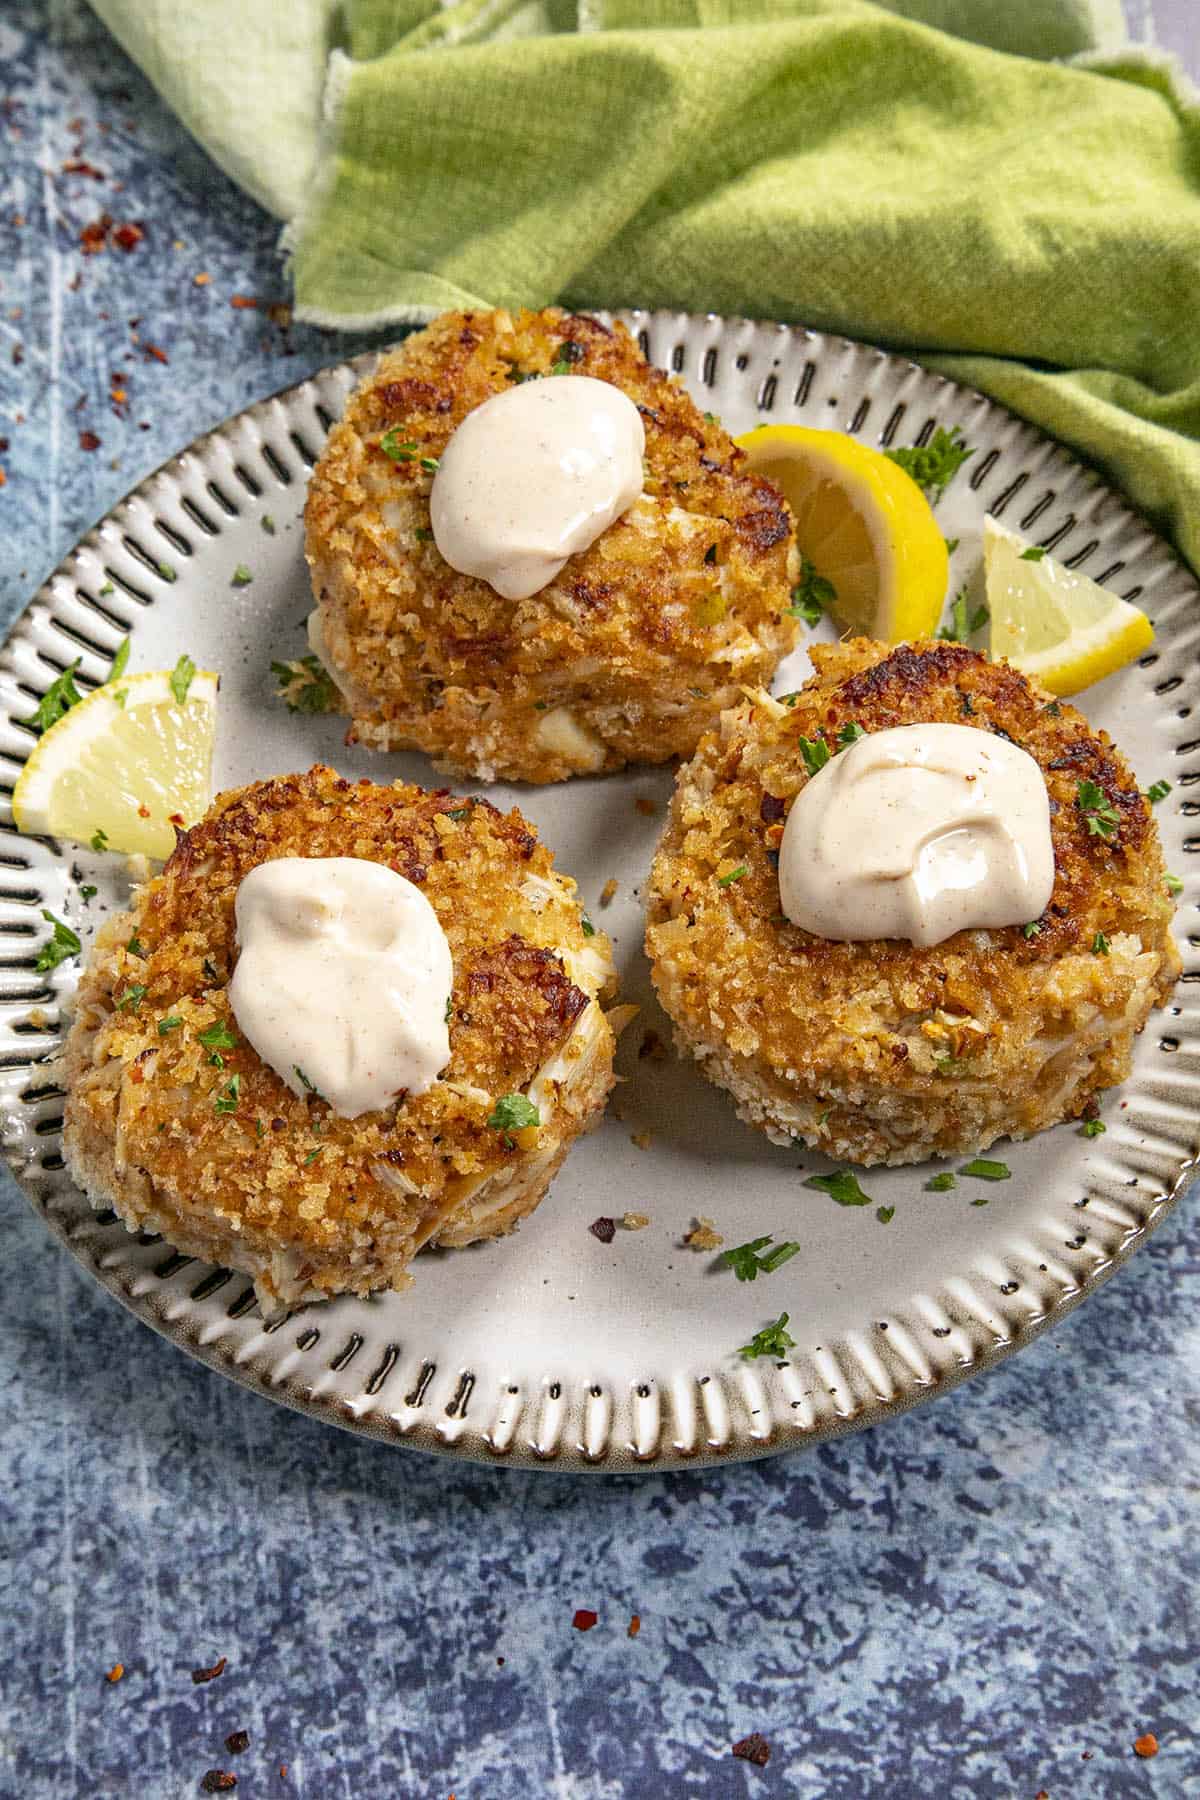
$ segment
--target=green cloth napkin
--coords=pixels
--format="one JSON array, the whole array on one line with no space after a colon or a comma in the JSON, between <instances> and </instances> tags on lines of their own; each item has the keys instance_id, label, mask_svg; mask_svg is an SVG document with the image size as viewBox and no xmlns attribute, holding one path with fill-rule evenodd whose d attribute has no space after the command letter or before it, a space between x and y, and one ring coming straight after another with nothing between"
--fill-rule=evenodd
<instances>
[{"instance_id":1,"label":"green cloth napkin","mask_svg":"<svg viewBox=\"0 0 1200 1800\"><path fill-rule=\"evenodd\" d=\"M299 316L348 329L423 319L442 308L481 303L664 306L794 320L895 347L1000 399L1100 465L1169 534L1200 573L1200 104L1164 63L1126 46L1117 0L891 0L456 0L351 0L338 12L324 0L210 0L193 14L188 71L147 33L146 0L93 0L124 42L231 173L286 215ZM216 118L195 14L204 14L223 55L236 35L261 97L261 117ZM305 140L300 115L314 88L281 95L282 73L332 45L321 133ZM279 13L290 17L286 47L276 46ZM278 166L285 140L292 178Z\"/></svg>"}]
</instances>

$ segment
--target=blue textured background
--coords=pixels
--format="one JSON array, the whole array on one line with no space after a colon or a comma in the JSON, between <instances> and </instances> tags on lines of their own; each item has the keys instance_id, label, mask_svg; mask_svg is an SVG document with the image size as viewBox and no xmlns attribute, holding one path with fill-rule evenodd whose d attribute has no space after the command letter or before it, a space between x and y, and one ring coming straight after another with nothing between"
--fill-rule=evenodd
<instances>
[{"instance_id":1,"label":"blue textured background","mask_svg":"<svg viewBox=\"0 0 1200 1800\"><path fill-rule=\"evenodd\" d=\"M169 1798L196 1793L206 1768L234 1767L245 1796L607 1800L678 1795L997 1800L1200 1792L1197 1449L1200 1252L1195 1205L1183 1207L1108 1288L1015 1360L915 1415L806 1455L706 1474L582 1479L478 1469L362 1443L271 1406L193 1364L126 1315L54 1245L8 1179L0 1187L5 1476L0 1492L0 1796ZM8 0L0 8L0 465L1 619L6 622L85 527L163 457L244 403L343 355L347 341L230 308L231 292L282 299L275 226L210 167L82 5ZM143 243L84 258L78 233L103 210L145 224ZM1155 0L1162 38L1199 60L1194 0ZM773 1747L764 1771L731 1758L731 1743L758 1729ZM1131 1740L1150 1729L1162 1742L1155 1761L1138 1761ZM189 1671L222 1655L227 1673L197 1688ZM107 397L115 375L128 393L128 418L116 417ZM221 1740L238 1727L250 1731L249 1751L230 1757ZM60 173L77 153L106 179ZM570 1624L577 1606L601 1616L587 1636Z\"/></svg>"}]
</instances>

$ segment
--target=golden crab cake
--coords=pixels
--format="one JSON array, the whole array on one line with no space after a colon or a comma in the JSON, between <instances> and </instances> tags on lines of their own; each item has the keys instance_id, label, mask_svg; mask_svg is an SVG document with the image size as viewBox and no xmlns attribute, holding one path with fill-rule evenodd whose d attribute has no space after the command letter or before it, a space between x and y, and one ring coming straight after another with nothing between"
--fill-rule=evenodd
<instances>
[{"instance_id":1,"label":"golden crab cake","mask_svg":"<svg viewBox=\"0 0 1200 1800\"><path fill-rule=\"evenodd\" d=\"M659 998L673 1020L678 1046L733 1096L740 1115L779 1142L800 1139L834 1157L864 1164L914 1162L934 1154L978 1151L1005 1133L1017 1139L1091 1110L1098 1093L1128 1076L1134 1036L1168 995L1180 969L1160 844L1148 805L1120 752L1073 708L1037 690L1018 672L951 643L880 644L860 638L839 646L813 646L816 678L784 704L761 695L726 714L681 774L649 884L647 945ZM1049 792L1054 865L1052 897L1040 919L1002 929L965 929L927 949L899 939L843 942L812 935L783 916L776 866L788 811L809 778L798 740L822 738L832 751L857 733L937 721L1002 734L1035 758ZM1104 831L1096 832L1079 791L1086 781L1103 795Z\"/></svg>"},{"instance_id":2,"label":"golden crab cake","mask_svg":"<svg viewBox=\"0 0 1200 1800\"><path fill-rule=\"evenodd\" d=\"M745 472L743 456L715 418L698 410L678 381L649 366L625 328L553 309L446 314L387 354L351 398L312 474L306 509L306 548L317 605L309 635L353 717L351 738L377 749L418 748L440 768L473 776L545 782L690 754L702 733L749 683L767 683L798 630L788 608L798 566L788 506L771 482ZM542 589L526 599L506 600L483 579L450 568L433 539L429 499L437 460L468 413L518 383L558 371L595 378L618 387L638 408L645 434L645 489L628 510Z\"/></svg>"},{"instance_id":3,"label":"golden crab cake","mask_svg":"<svg viewBox=\"0 0 1200 1800\"><path fill-rule=\"evenodd\" d=\"M114 1207L131 1230L156 1230L182 1251L251 1274L264 1311L336 1294L407 1286L409 1260L425 1243L462 1244L508 1231L538 1204L572 1143L599 1115L612 1082L613 1035L599 1003L614 980L607 938L585 926L575 892L520 813L411 786L350 782L320 766L222 794L127 912L107 922L91 952L65 1051L65 1146L69 1170L96 1207ZM447 1017L450 1061L427 1091L355 1117L341 1117L316 1093L297 1094L250 1046L234 1012L229 989L239 954L234 907L243 878L265 863L283 857L354 857L383 865L415 885L432 907L454 961Z\"/></svg>"}]
</instances>

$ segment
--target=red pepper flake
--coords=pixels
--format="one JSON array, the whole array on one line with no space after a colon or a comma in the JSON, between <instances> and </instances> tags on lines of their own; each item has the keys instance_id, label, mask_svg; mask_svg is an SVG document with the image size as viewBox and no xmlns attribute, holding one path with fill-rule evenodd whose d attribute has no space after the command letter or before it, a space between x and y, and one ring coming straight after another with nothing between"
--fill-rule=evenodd
<instances>
[{"instance_id":1,"label":"red pepper flake","mask_svg":"<svg viewBox=\"0 0 1200 1800\"><path fill-rule=\"evenodd\" d=\"M13 345L11 355L11 359L13 366L21 366L24 361L24 349L22 345L18 343Z\"/></svg>"},{"instance_id":2,"label":"red pepper flake","mask_svg":"<svg viewBox=\"0 0 1200 1800\"><path fill-rule=\"evenodd\" d=\"M82 451L93 452L101 448L101 439L93 432L89 430L81 430L79 434L79 446Z\"/></svg>"},{"instance_id":3,"label":"red pepper flake","mask_svg":"<svg viewBox=\"0 0 1200 1800\"><path fill-rule=\"evenodd\" d=\"M193 278L193 284L198 287L202 287L211 283L211 275L206 270L198 273Z\"/></svg>"},{"instance_id":4,"label":"red pepper flake","mask_svg":"<svg viewBox=\"0 0 1200 1800\"><path fill-rule=\"evenodd\" d=\"M66 160L62 165L62 174L80 174L101 182L106 179L104 173L86 160L77 157Z\"/></svg>"},{"instance_id":5,"label":"red pepper flake","mask_svg":"<svg viewBox=\"0 0 1200 1800\"><path fill-rule=\"evenodd\" d=\"M177 812L168 815L168 821L181 829L185 829L185 821L182 814Z\"/></svg>"},{"instance_id":6,"label":"red pepper flake","mask_svg":"<svg viewBox=\"0 0 1200 1800\"><path fill-rule=\"evenodd\" d=\"M113 222L111 215L105 212L96 220L84 226L80 232L79 241L81 250L84 255L95 255L103 251L106 247Z\"/></svg>"},{"instance_id":7,"label":"red pepper flake","mask_svg":"<svg viewBox=\"0 0 1200 1800\"><path fill-rule=\"evenodd\" d=\"M581 1608L575 1611L572 1622L574 1628L582 1632L590 1631L598 1622L598 1615L594 1610Z\"/></svg>"},{"instance_id":8,"label":"red pepper flake","mask_svg":"<svg viewBox=\"0 0 1200 1800\"><path fill-rule=\"evenodd\" d=\"M211 1681L222 1675L227 1665L227 1658L222 1656L210 1668L197 1668L192 1670L191 1678L194 1685L200 1685Z\"/></svg>"},{"instance_id":9,"label":"red pepper flake","mask_svg":"<svg viewBox=\"0 0 1200 1800\"><path fill-rule=\"evenodd\" d=\"M616 1231L615 1220L610 1217L600 1216L594 1220L588 1228L589 1232L603 1244L609 1244L614 1240Z\"/></svg>"},{"instance_id":10,"label":"red pepper flake","mask_svg":"<svg viewBox=\"0 0 1200 1800\"><path fill-rule=\"evenodd\" d=\"M166 365L169 360L167 354L159 347L151 343L147 343L143 346L144 360L153 360Z\"/></svg>"},{"instance_id":11,"label":"red pepper flake","mask_svg":"<svg viewBox=\"0 0 1200 1800\"><path fill-rule=\"evenodd\" d=\"M641 1627L641 1623L640 1614L634 1613L631 1617L627 1631L628 1638L634 1639L638 1637Z\"/></svg>"},{"instance_id":12,"label":"red pepper flake","mask_svg":"<svg viewBox=\"0 0 1200 1800\"><path fill-rule=\"evenodd\" d=\"M250 1740L249 1733L245 1730L236 1730L228 1735L225 1740L225 1747L231 1755L243 1754L249 1746Z\"/></svg>"},{"instance_id":13,"label":"red pepper flake","mask_svg":"<svg viewBox=\"0 0 1200 1800\"><path fill-rule=\"evenodd\" d=\"M112 234L113 240L120 249L126 253L130 252L140 243L144 240L145 232L139 224L132 222L126 222L116 227Z\"/></svg>"},{"instance_id":14,"label":"red pepper flake","mask_svg":"<svg viewBox=\"0 0 1200 1800\"><path fill-rule=\"evenodd\" d=\"M237 1777L233 1772L210 1769L203 1776L200 1783L200 1791L205 1794L216 1794L222 1792L231 1791L237 1787Z\"/></svg>"},{"instance_id":15,"label":"red pepper flake","mask_svg":"<svg viewBox=\"0 0 1200 1800\"><path fill-rule=\"evenodd\" d=\"M143 818L149 818L151 815L150 810L143 804L139 804L138 809L139 816Z\"/></svg>"},{"instance_id":16,"label":"red pepper flake","mask_svg":"<svg viewBox=\"0 0 1200 1800\"><path fill-rule=\"evenodd\" d=\"M734 1757L747 1761L759 1767L765 1767L770 1757L770 1747L766 1739L759 1732L754 1732L733 1745L732 1752Z\"/></svg>"},{"instance_id":17,"label":"red pepper flake","mask_svg":"<svg viewBox=\"0 0 1200 1800\"><path fill-rule=\"evenodd\" d=\"M9 449L10 445L9 438L0 435L0 455Z\"/></svg>"},{"instance_id":18,"label":"red pepper flake","mask_svg":"<svg viewBox=\"0 0 1200 1800\"><path fill-rule=\"evenodd\" d=\"M1133 1748L1138 1758L1149 1759L1157 1755L1159 1750L1159 1744L1156 1736L1152 1733L1145 1733L1134 1741Z\"/></svg>"},{"instance_id":19,"label":"red pepper flake","mask_svg":"<svg viewBox=\"0 0 1200 1800\"><path fill-rule=\"evenodd\" d=\"M7 483L7 476L4 470L0 467L0 488L4 487Z\"/></svg>"},{"instance_id":20,"label":"red pepper flake","mask_svg":"<svg viewBox=\"0 0 1200 1800\"><path fill-rule=\"evenodd\" d=\"M123 1678L125 1671L124 1664L118 1661L112 1667L106 1674L106 1680L111 1684L116 1684Z\"/></svg>"},{"instance_id":21,"label":"red pepper flake","mask_svg":"<svg viewBox=\"0 0 1200 1800\"><path fill-rule=\"evenodd\" d=\"M241 294L233 294L229 302L232 308L241 310L252 309L257 309L259 303L257 298Z\"/></svg>"}]
</instances>

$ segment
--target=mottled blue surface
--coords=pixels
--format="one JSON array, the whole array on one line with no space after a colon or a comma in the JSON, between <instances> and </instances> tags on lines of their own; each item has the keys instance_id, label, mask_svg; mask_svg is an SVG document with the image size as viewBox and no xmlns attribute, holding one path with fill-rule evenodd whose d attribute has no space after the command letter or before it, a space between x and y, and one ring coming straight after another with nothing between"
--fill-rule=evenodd
<instances>
[{"instance_id":1,"label":"mottled blue surface","mask_svg":"<svg viewBox=\"0 0 1200 1800\"><path fill-rule=\"evenodd\" d=\"M1197 1450L1200 1415L1200 1232L1195 1204L1182 1208L1110 1286L1017 1358L914 1416L802 1456L698 1475L579 1479L461 1466L344 1437L241 1391L153 1336L77 1270L6 1179L0 1192L5 1260L0 1346L5 1418L0 1629L0 1797L187 1796L210 1766L237 1769L240 1795L485 1800L771 1795L857 1800L1030 1800L1200 1793ZM283 298L273 225L211 168L82 6L8 1L0 10L0 68L8 103L0 120L0 376L2 617L6 621L84 528L159 460L244 403L342 355L347 341L230 308L231 292ZM78 232L104 210L145 225L137 248L82 257ZM772 1745L764 1771L731 1758L731 1743L757 1729ZM1151 1729L1163 1747L1150 1763L1133 1756L1132 1739ZM105 172L104 182L58 171L76 153ZM226 1674L193 1687L190 1670L226 1655ZM126 419L108 404L114 372L130 396ZM601 1615L587 1636L570 1624L577 1606ZM246 1728L250 1749L231 1757L223 1737Z\"/></svg>"}]
</instances>

